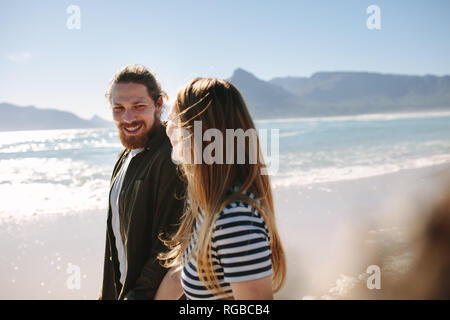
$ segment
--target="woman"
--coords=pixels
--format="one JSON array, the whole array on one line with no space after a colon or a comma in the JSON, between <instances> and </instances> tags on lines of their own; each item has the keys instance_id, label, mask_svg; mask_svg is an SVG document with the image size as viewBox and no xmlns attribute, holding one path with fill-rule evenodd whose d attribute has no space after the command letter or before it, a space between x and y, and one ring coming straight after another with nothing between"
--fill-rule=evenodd
<instances>
[{"instance_id":1,"label":"woman","mask_svg":"<svg viewBox=\"0 0 450 320\"><path fill-rule=\"evenodd\" d=\"M272 195L268 176L260 174L265 167L256 133L240 140L230 135L230 129L248 133L257 132L240 92L227 80L196 78L180 90L170 114L166 130L179 161L181 172L187 183L187 207L179 229L172 239L166 242L170 251L159 256L165 266L172 268L164 278L154 299L178 299L184 291L187 299L273 299L273 295L283 284L286 271L284 254L276 228ZM257 159L251 153L256 151Z\"/></svg>"}]
</instances>

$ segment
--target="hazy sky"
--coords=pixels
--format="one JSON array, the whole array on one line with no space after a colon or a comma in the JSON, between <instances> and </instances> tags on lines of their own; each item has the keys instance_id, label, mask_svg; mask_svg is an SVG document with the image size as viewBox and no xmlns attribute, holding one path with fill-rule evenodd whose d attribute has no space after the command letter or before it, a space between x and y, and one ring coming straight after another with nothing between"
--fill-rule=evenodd
<instances>
[{"instance_id":1,"label":"hazy sky","mask_svg":"<svg viewBox=\"0 0 450 320\"><path fill-rule=\"evenodd\" d=\"M0 0L0 102L68 110L86 118L97 114L110 119L110 113L104 95L109 80L120 66L131 63L143 64L156 73L172 99L182 84L196 76L228 78L238 66L265 80L280 76L308 76L318 71L370 71L403 74L450 74L450 0L420 1L341 0L279 1L242 0L238 1L180 1L106 1L98 0L10 1ZM381 30L369 30L365 24L368 17L366 10L369 5L377 5L381 11ZM80 29L68 29L67 21L71 15L66 12L70 4L80 7Z\"/></svg>"}]
</instances>

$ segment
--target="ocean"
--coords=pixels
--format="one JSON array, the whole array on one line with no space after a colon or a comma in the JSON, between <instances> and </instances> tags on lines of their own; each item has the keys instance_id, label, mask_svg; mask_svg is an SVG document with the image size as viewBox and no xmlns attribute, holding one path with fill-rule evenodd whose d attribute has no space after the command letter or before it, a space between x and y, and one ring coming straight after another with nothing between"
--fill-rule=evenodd
<instances>
[{"instance_id":1,"label":"ocean","mask_svg":"<svg viewBox=\"0 0 450 320\"><path fill-rule=\"evenodd\" d=\"M309 185L317 183L356 179L450 162L450 113L433 113L389 114L280 120L256 121L257 128L270 130L279 129L279 170L271 178L274 189L280 187ZM121 146L116 130L112 129L82 129L6 132L0 132L0 204L0 221L19 220L46 215L56 215L75 214L79 212L106 210L110 174Z\"/></svg>"}]
</instances>

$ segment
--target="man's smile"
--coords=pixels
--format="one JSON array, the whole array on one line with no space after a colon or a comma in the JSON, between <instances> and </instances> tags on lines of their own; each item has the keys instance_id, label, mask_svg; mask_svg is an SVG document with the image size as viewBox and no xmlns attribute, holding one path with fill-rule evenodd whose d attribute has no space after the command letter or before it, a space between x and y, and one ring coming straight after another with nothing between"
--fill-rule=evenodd
<instances>
[{"instance_id":1,"label":"man's smile","mask_svg":"<svg viewBox=\"0 0 450 320\"><path fill-rule=\"evenodd\" d=\"M134 126L126 127L123 128L125 133L129 135L136 135L140 133L141 129L143 126L142 124Z\"/></svg>"}]
</instances>

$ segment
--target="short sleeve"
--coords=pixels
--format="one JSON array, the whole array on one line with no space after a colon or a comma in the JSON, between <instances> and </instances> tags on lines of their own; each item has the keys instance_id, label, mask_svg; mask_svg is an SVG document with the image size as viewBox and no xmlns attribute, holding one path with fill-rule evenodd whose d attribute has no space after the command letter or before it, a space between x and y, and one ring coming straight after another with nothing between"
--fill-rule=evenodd
<instances>
[{"instance_id":1,"label":"short sleeve","mask_svg":"<svg viewBox=\"0 0 450 320\"><path fill-rule=\"evenodd\" d=\"M224 280L229 283L260 279L272 275L272 269L270 243L270 239L267 228L261 216L251 207L247 205L234 203L222 211L215 225L213 233L212 246L223 270L224 276Z\"/></svg>"}]
</instances>

